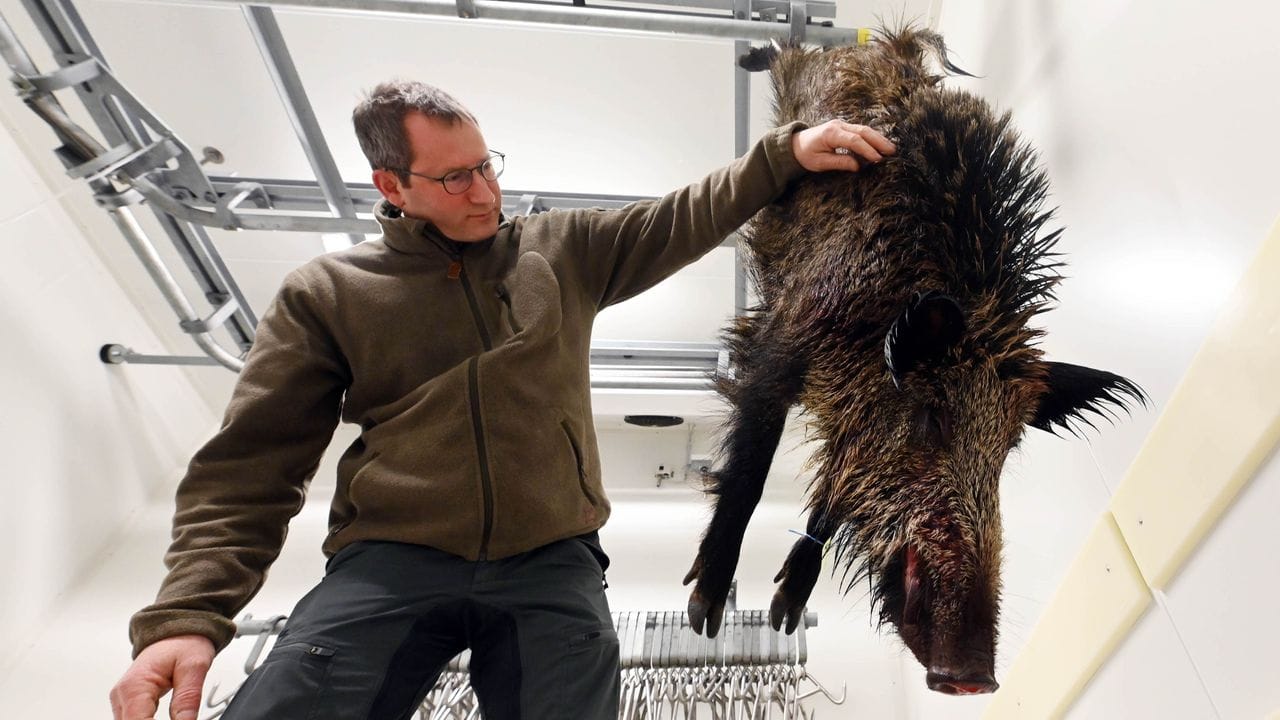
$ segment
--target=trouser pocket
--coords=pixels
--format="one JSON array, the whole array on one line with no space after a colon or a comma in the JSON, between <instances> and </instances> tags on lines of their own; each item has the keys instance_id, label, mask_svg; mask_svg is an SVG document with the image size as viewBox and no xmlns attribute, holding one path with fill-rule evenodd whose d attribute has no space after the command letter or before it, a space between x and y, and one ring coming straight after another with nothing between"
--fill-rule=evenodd
<instances>
[{"instance_id":1,"label":"trouser pocket","mask_svg":"<svg viewBox=\"0 0 1280 720\"><path fill-rule=\"evenodd\" d=\"M262 664L250 674L238 691L223 716L224 720L317 720L324 717L342 717L342 715L327 712L325 699L327 683L334 662L335 650L328 647L302 642L277 645Z\"/></svg>"}]
</instances>

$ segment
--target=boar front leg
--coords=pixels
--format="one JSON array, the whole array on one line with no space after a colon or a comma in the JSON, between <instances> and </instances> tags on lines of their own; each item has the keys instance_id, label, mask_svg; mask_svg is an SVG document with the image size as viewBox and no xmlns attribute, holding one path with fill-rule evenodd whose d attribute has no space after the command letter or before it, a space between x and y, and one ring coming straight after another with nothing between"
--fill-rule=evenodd
<instances>
[{"instance_id":1,"label":"boar front leg","mask_svg":"<svg viewBox=\"0 0 1280 720\"><path fill-rule=\"evenodd\" d=\"M825 513L819 508L811 512L806 529L806 537L800 538L793 546L782 568L774 578L774 582L780 583L771 603L770 620L774 630L781 630L785 618L786 633L793 634L801 619L806 605L821 569L824 547L835 529L828 524Z\"/></svg>"},{"instance_id":2,"label":"boar front leg","mask_svg":"<svg viewBox=\"0 0 1280 720\"><path fill-rule=\"evenodd\" d=\"M788 410L798 397L803 385L803 370L794 351L781 342L777 335L762 328L739 347L735 364L739 376L724 392L732 407L724 445L726 456L725 466L712 474L709 492L716 496L713 517L701 541L697 557L683 584L696 581L688 603L689 624L700 634L705 624L708 637L717 635L723 616L724 606L736 568L747 524L762 495L764 483L782 432Z\"/></svg>"}]
</instances>

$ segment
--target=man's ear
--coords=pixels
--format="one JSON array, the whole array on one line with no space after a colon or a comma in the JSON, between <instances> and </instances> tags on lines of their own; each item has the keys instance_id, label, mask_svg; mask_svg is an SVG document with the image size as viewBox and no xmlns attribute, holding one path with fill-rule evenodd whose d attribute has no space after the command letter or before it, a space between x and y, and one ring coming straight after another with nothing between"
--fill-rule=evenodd
<instances>
[{"instance_id":1,"label":"man's ear","mask_svg":"<svg viewBox=\"0 0 1280 720\"><path fill-rule=\"evenodd\" d=\"M1133 400L1146 408L1148 398L1142 389L1130 380L1112 373L1081 366L1056 362L1043 362L1048 371L1046 377L1048 389L1041 398L1035 415L1028 425L1057 435L1056 425L1078 435L1076 422L1097 428L1083 413L1087 411L1099 415L1110 415L1108 405L1129 410Z\"/></svg>"},{"instance_id":2,"label":"man's ear","mask_svg":"<svg viewBox=\"0 0 1280 720\"><path fill-rule=\"evenodd\" d=\"M384 169L373 170L372 177L373 183L380 193L394 206L403 207L402 185L400 179L394 172Z\"/></svg>"}]
</instances>

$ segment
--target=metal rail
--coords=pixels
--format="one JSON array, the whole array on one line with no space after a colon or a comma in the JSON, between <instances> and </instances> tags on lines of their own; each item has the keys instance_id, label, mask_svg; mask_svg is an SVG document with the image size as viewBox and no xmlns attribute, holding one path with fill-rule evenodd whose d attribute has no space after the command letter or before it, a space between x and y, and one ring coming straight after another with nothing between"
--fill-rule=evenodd
<instances>
[{"instance_id":1,"label":"metal rail","mask_svg":"<svg viewBox=\"0 0 1280 720\"><path fill-rule=\"evenodd\" d=\"M855 41L857 30L836 28L828 24L810 25L811 11L806 1L765 2L754 18L739 19L702 13L631 9L595 4L591 6L549 2L523 2L505 0L255 0L254 5L449 17L472 21L477 20L685 35L764 42L772 41L826 45L848 44ZM167 4L244 4L239 0L161 0ZM784 6L788 22L777 22L777 17ZM691 7L693 3L672 3ZM729 10L727 3L720 9Z\"/></svg>"}]
</instances>

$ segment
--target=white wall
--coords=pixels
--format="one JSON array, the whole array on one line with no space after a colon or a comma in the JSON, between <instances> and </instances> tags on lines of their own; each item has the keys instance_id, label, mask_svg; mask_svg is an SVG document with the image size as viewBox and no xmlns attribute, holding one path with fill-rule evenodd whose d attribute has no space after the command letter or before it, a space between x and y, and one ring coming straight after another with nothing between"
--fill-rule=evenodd
<instances>
[{"instance_id":1,"label":"white wall","mask_svg":"<svg viewBox=\"0 0 1280 720\"><path fill-rule=\"evenodd\" d=\"M52 137L19 140L16 113L30 114L11 93L0 93L0 312L0 398L0 477L5 499L0 505L0 579L0 697L9 696L13 674L54 625L67 619L60 609L88 581L143 503L168 492L192 448L217 419L181 370L108 366L98 361L98 347L109 340L156 344L155 335L100 258L100 253L124 253L126 246L118 233L88 235L67 209L92 205L86 187L59 175L47 147ZM111 625L112 644L95 649L114 651L117 661L128 657L122 623ZM141 561L157 566L160 557L152 555ZM0 717L31 716L0 710Z\"/></svg>"}]
</instances>

